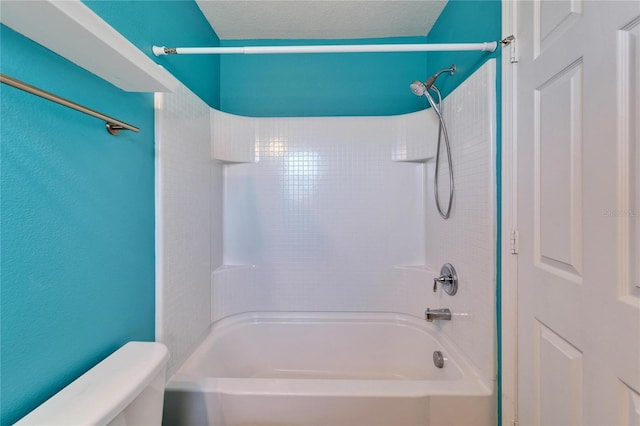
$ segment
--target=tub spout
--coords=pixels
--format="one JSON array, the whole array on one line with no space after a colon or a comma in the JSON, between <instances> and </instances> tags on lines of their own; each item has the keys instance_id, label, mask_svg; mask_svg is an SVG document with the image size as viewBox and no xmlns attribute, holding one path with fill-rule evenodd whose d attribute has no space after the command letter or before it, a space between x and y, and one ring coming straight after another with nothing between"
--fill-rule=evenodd
<instances>
[{"instance_id":1,"label":"tub spout","mask_svg":"<svg viewBox=\"0 0 640 426\"><path fill-rule=\"evenodd\" d=\"M440 309L433 309L427 308L425 312L425 317L426 321L431 322L435 320L451 320L452 316L450 309L446 308Z\"/></svg>"}]
</instances>

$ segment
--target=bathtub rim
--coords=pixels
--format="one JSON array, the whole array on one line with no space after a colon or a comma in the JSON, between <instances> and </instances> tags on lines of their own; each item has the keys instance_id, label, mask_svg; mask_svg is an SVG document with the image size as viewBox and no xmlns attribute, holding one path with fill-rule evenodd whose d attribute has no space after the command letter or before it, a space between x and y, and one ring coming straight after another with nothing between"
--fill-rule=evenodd
<instances>
[{"instance_id":1,"label":"bathtub rim","mask_svg":"<svg viewBox=\"0 0 640 426\"><path fill-rule=\"evenodd\" d=\"M408 314L392 312L297 312L251 311L228 316L213 322L203 335L203 339L176 372L167 382L166 391L178 391L213 392L230 395L291 395L353 397L414 397L437 396L488 396L494 394L496 380L487 382L466 356L449 337L438 332L440 326ZM192 374L184 374L183 370L215 339L217 331L228 331L235 327L254 323L284 323L325 322L338 323L347 321L353 323L381 323L409 327L421 333L428 334L442 345L450 362L455 364L462 374L462 378L454 380L401 380L379 379L313 379L291 378L258 378L196 377Z\"/></svg>"}]
</instances>

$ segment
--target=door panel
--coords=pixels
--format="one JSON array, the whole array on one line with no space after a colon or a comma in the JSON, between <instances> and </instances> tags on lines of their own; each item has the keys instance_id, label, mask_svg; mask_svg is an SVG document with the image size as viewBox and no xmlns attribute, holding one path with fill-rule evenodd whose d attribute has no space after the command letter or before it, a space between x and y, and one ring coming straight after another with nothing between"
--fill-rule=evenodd
<instances>
[{"instance_id":1,"label":"door panel","mask_svg":"<svg viewBox=\"0 0 640 426\"><path fill-rule=\"evenodd\" d=\"M536 345L536 356L535 375L537 383L536 396L538 403L536 424L556 424L561 425L582 424L582 385L583 373L582 362L583 358L581 352L560 336L539 322L535 322L534 326L535 332L534 337ZM565 398L557 398L557 393L564 394ZM552 388L556 392L548 392Z\"/></svg>"},{"instance_id":2,"label":"door panel","mask_svg":"<svg viewBox=\"0 0 640 426\"><path fill-rule=\"evenodd\" d=\"M618 424L622 424L632 426L640 426L640 395L624 383L625 382L619 381L619 395L620 407L618 420Z\"/></svg>"},{"instance_id":3,"label":"door panel","mask_svg":"<svg viewBox=\"0 0 640 426\"><path fill-rule=\"evenodd\" d=\"M563 33L571 28L575 22L582 18L582 0L572 0L570 1L538 1L534 2L533 7L534 54L536 58L548 47L553 45L555 40L563 35Z\"/></svg>"},{"instance_id":4,"label":"door panel","mask_svg":"<svg viewBox=\"0 0 640 426\"><path fill-rule=\"evenodd\" d=\"M535 222L536 254L538 266L563 279L578 283L582 283L582 172L581 168L582 144L582 61L577 61L559 72L534 91L535 155L535 195L539 198L535 202Z\"/></svg>"},{"instance_id":5,"label":"door panel","mask_svg":"<svg viewBox=\"0 0 640 426\"><path fill-rule=\"evenodd\" d=\"M635 19L618 32L618 68L621 74L618 83L618 126L620 133L619 142L619 180L621 192L618 209L607 213L619 219L620 263L622 278L620 291L622 296L640 297L640 238L640 104L637 94L640 89L640 19Z\"/></svg>"},{"instance_id":6,"label":"door panel","mask_svg":"<svg viewBox=\"0 0 640 426\"><path fill-rule=\"evenodd\" d=\"M518 160L517 221L519 229L518 286L518 405L520 425L593 425L634 424L640 415L640 290L638 284L640 257L639 173L640 107L640 1L579 1L518 1L517 40L520 49L517 84L517 150Z\"/></svg>"}]
</instances>

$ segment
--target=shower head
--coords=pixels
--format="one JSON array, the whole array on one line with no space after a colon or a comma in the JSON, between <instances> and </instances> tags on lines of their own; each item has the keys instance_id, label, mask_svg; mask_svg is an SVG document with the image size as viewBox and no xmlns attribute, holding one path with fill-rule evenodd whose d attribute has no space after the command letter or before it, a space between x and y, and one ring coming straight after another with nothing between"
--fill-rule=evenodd
<instances>
[{"instance_id":1,"label":"shower head","mask_svg":"<svg viewBox=\"0 0 640 426\"><path fill-rule=\"evenodd\" d=\"M419 96L423 96L434 84L439 75L444 72L449 72L451 76L455 71L456 67L454 63L450 68L441 69L436 73L430 77L424 82L416 81L412 82L410 86L411 90L415 95Z\"/></svg>"},{"instance_id":2,"label":"shower head","mask_svg":"<svg viewBox=\"0 0 640 426\"><path fill-rule=\"evenodd\" d=\"M411 91L417 96L423 96L427 89L425 83L416 80L411 83L410 86Z\"/></svg>"}]
</instances>

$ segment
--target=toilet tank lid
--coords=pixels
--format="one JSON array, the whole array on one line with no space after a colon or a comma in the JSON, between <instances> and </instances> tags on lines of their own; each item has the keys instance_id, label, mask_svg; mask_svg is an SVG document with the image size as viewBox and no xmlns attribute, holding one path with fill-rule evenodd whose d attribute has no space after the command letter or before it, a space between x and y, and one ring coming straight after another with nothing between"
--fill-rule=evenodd
<instances>
[{"instance_id":1,"label":"toilet tank lid","mask_svg":"<svg viewBox=\"0 0 640 426\"><path fill-rule=\"evenodd\" d=\"M15 425L75 425L106 424L127 407L152 381L159 373L163 373L169 358L168 349L163 344L155 342L129 342L123 346L60 391L19 421Z\"/></svg>"}]
</instances>

